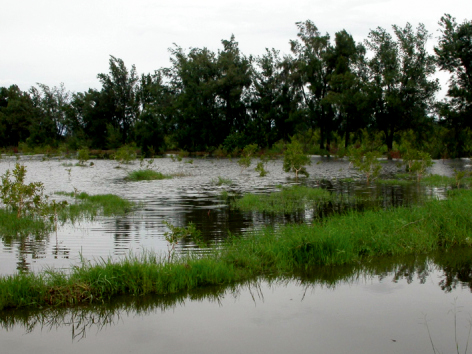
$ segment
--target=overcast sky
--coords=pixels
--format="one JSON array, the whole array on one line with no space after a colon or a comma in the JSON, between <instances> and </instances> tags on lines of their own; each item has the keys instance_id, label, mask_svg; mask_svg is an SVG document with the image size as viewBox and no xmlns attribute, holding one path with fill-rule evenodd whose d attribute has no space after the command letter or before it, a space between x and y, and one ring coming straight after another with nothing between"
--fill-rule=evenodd
<instances>
[{"instance_id":1,"label":"overcast sky","mask_svg":"<svg viewBox=\"0 0 472 354\"><path fill-rule=\"evenodd\" d=\"M289 53L289 39L296 39L297 29L294 22L312 20L322 33L328 32L333 38L335 32L345 29L358 41L365 40L370 30L379 26L391 30L392 23L403 27L408 21L415 27L422 22L434 37L431 43L431 48L438 35L438 22L444 13L449 13L460 23L472 17L472 0L333 0L329 1L311 0L241 0L237 1L193 0L156 1L146 0L17 0L13 1L1 0L0 5L0 86L18 85L24 91L39 82L52 87L64 82L66 89L74 92L101 87L97 77L97 73L108 73L109 55L123 59L128 69L134 63L139 74L152 72L157 69L169 66L169 48L175 43L184 48L194 47L201 48L206 47L214 51L222 48L221 39L229 39L233 33L243 54L256 56L262 54L266 48L275 48L284 53Z\"/></svg>"}]
</instances>

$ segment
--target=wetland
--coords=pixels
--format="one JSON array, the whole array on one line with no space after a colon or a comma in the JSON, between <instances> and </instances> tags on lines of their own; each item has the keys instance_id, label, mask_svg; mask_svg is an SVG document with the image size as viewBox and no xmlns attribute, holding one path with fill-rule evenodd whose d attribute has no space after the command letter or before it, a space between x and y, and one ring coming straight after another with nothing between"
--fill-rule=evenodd
<instances>
[{"instance_id":1,"label":"wetland","mask_svg":"<svg viewBox=\"0 0 472 354\"><path fill-rule=\"evenodd\" d=\"M472 303L470 291L471 263L470 247L454 248L456 240L445 251L417 252L413 255L392 257L393 251L381 258L373 257L334 265L310 264L290 273L283 268L223 286L214 285L161 296L118 297L109 303L65 308L24 309L3 311L1 316L2 342L11 345L9 352L25 352L36 343L39 349L98 352L112 348L117 352L164 350L172 352L305 352L310 351L339 352L433 352L430 337L438 350L447 351L455 347L457 334L461 348L465 347ZM35 158L21 158L28 170L27 180L44 182L46 192L67 199L54 193L80 191L89 194L113 194L135 203L137 207L132 212L117 216L98 216L59 225L58 230L47 235L19 237L3 235L0 256L0 273L6 276L22 272L34 274L53 269L65 272L82 263L120 262L128 256L151 253L167 255L168 245L165 235L169 230L163 220L179 227L194 225L201 233L203 244L190 238L182 239L175 247L176 258L195 253L201 259L214 249L223 248L229 237L248 239L267 227L280 232L331 220L333 215L354 210L391 212L396 209L448 199L449 191L456 189L450 179L443 183L389 182L367 184L348 161L313 157L308 170L310 177L297 179L282 170L282 160L267 162L268 176L260 177L253 166L242 171L234 160L200 159L173 161L169 158L155 159L152 168L162 174L179 177L135 182L127 180L130 171L139 170L139 162L125 165L105 160L93 160L93 167L64 166L64 161ZM234 205L243 195L270 196L294 187L320 190L320 199L328 193L331 199L321 207L308 207L272 212L239 208ZM429 172L451 178L455 170L470 170L470 160L435 161ZM383 161L381 181L392 181L401 170L397 161ZM5 158L0 161L0 173L13 168L16 160ZM394 231L409 223L404 215L393 218L404 221ZM457 330L454 334L454 317L458 322ZM441 228L447 227L447 216Z\"/></svg>"}]
</instances>

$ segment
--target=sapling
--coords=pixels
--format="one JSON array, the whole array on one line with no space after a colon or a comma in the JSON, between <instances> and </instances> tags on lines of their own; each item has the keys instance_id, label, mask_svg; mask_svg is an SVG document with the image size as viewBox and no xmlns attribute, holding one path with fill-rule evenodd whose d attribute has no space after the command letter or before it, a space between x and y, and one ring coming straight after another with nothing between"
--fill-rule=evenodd
<instances>
[{"instance_id":1,"label":"sapling","mask_svg":"<svg viewBox=\"0 0 472 354\"><path fill-rule=\"evenodd\" d=\"M260 161L257 165L255 169L255 171L259 172L259 176L262 177L266 176L268 173L269 172L265 169L265 165L266 165L269 158L269 157L265 155L261 155L260 157Z\"/></svg>"},{"instance_id":2,"label":"sapling","mask_svg":"<svg viewBox=\"0 0 472 354\"><path fill-rule=\"evenodd\" d=\"M194 224L190 222L187 227L179 227L174 225L167 221L162 222L168 227L170 231L164 233L165 240L168 242L168 263L172 260L175 254L175 248L182 239L188 236L192 237L196 243L198 243L201 235L201 231L197 230Z\"/></svg>"},{"instance_id":3,"label":"sapling","mask_svg":"<svg viewBox=\"0 0 472 354\"><path fill-rule=\"evenodd\" d=\"M86 147L83 148L78 150L77 155L78 153L78 160L79 160L78 164L82 166L84 166L86 161L90 160L89 159L89 149Z\"/></svg>"},{"instance_id":4,"label":"sapling","mask_svg":"<svg viewBox=\"0 0 472 354\"><path fill-rule=\"evenodd\" d=\"M295 172L296 179L298 179L298 174L302 174L308 177L309 175L306 170L305 165L310 165L311 163L310 157L303 152L302 144L293 138L292 141L289 145L288 143L286 150L284 154L283 168L285 172Z\"/></svg>"},{"instance_id":5,"label":"sapling","mask_svg":"<svg viewBox=\"0 0 472 354\"><path fill-rule=\"evenodd\" d=\"M132 145L124 145L117 150L114 156L115 161L116 160L121 164L127 164L131 163L131 161L135 160L137 155L136 152L136 146Z\"/></svg>"},{"instance_id":6,"label":"sapling","mask_svg":"<svg viewBox=\"0 0 472 354\"><path fill-rule=\"evenodd\" d=\"M238 161L239 166L240 164L241 169L241 173L251 165L252 160L252 156L254 155L258 148L257 144L251 144L249 145L248 145L243 149L241 158Z\"/></svg>"},{"instance_id":7,"label":"sapling","mask_svg":"<svg viewBox=\"0 0 472 354\"><path fill-rule=\"evenodd\" d=\"M17 213L17 219L28 214L40 214L47 204L46 199L48 198L43 195L44 187L41 182L33 182L29 184L24 183L26 172L26 166L16 163L15 169L11 172L8 169L1 177L2 183L0 193L1 193L0 197L5 205L15 212Z\"/></svg>"},{"instance_id":8,"label":"sapling","mask_svg":"<svg viewBox=\"0 0 472 354\"><path fill-rule=\"evenodd\" d=\"M379 161L380 153L376 151L371 151L367 152L362 149L351 148L349 151L349 160L351 164L366 176L368 184L379 176L381 170L381 166Z\"/></svg>"},{"instance_id":9,"label":"sapling","mask_svg":"<svg viewBox=\"0 0 472 354\"><path fill-rule=\"evenodd\" d=\"M419 182L426 172L427 168L432 166L433 162L431 157L428 153L411 148L404 153L403 157L403 161L407 168L407 171L413 174L416 174L417 180Z\"/></svg>"}]
</instances>

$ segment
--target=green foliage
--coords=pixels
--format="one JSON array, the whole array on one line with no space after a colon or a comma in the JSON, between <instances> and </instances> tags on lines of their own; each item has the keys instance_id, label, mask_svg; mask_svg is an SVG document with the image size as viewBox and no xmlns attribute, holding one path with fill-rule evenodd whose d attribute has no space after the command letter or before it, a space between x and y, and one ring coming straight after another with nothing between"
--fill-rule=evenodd
<instances>
[{"instance_id":1,"label":"green foliage","mask_svg":"<svg viewBox=\"0 0 472 354\"><path fill-rule=\"evenodd\" d=\"M160 172L154 171L149 169L146 169L142 170L136 170L129 172L127 177L124 179L132 181L153 180L157 180L168 179L172 178L172 176L165 175Z\"/></svg>"},{"instance_id":2,"label":"green foliage","mask_svg":"<svg viewBox=\"0 0 472 354\"><path fill-rule=\"evenodd\" d=\"M86 147L81 148L83 149L78 150L77 155L78 153L77 157L79 161L79 165L85 165L85 162L89 160L90 156L89 153L89 149Z\"/></svg>"},{"instance_id":3,"label":"green foliage","mask_svg":"<svg viewBox=\"0 0 472 354\"><path fill-rule=\"evenodd\" d=\"M251 164L252 160L252 156L254 155L258 148L257 144L251 144L244 147L241 158L238 160L238 164L239 164L241 168L241 172L245 169L247 169Z\"/></svg>"},{"instance_id":4,"label":"green foliage","mask_svg":"<svg viewBox=\"0 0 472 354\"><path fill-rule=\"evenodd\" d=\"M312 188L301 186L294 186L289 188L283 188L281 191L268 194L245 194L242 198L235 200L234 205L237 208L243 211L253 211L286 214L304 210L316 208L317 204L331 200L330 194L327 190L316 188Z\"/></svg>"},{"instance_id":5,"label":"green foliage","mask_svg":"<svg viewBox=\"0 0 472 354\"><path fill-rule=\"evenodd\" d=\"M448 200L432 200L421 206L396 208L376 211L354 212L334 217L322 223L283 226L277 229L268 228L251 233L243 238L232 237L223 245L198 256L184 254L179 257L168 256L164 258L152 253L146 253L139 257L130 256L118 262L103 259L96 264L84 263L67 271L55 270L39 273L18 274L0 277L0 310L11 308L57 306L73 306L90 303L102 303L123 295L143 296L152 294L165 295L213 285L232 284L267 274L275 277L311 269L316 266L330 266L352 264L370 260L374 257L396 256L425 253L440 250L452 252L460 247L471 247L472 210L463 206L472 204L472 190L456 190ZM178 228L171 226L167 235L172 252L172 243L179 242L182 238L199 232L194 228Z\"/></svg>"},{"instance_id":6,"label":"green foliage","mask_svg":"<svg viewBox=\"0 0 472 354\"><path fill-rule=\"evenodd\" d=\"M197 230L193 223L189 223L187 227L179 227L174 225L167 221L163 221L163 225L164 223L170 231L165 232L164 235L165 239L168 243L168 262L172 261L174 257L175 253L175 248L181 240L187 237L191 237L196 241L200 240L201 235L201 231Z\"/></svg>"},{"instance_id":7,"label":"green foliage","mask_svg":"<svg viewBox=\"0 0 472 354\"><path fill-rule=\"evenodd\" d=\"M114 159L117 161L121 164L128 164L135 160L137 155L136 150L136 146L133 144L129 145L125 145L117 149L116 154L115 152Z\"/></svg>"},{"instance_id":8,"label":"green foliage","mask_svg":"<svg viewBox=\"0 0 472 354\"><path fill-rule=\"evenodd\" d=\"M47 204L47 198L43 195L44 187L41 182L34 182L27 184L24 183L26 172L26 166L16 163L15 168L11 173L9 169L1 177L2 183L0 193L1 191L0 199L1 197L3 203L11 210L17 214L17 218L20 218L26 215L40 215Z\"/></svg>"},{"instance_id":9,"label":"green foliage","mask_svg":"<svg viewBox=\"0 0 472 354\"><path fill-rule=\"evenodd\" d=\"M269 171L265 170L265 166L264 162L260 161L257 165L255 169L255 171L259 172L259 176L261 177L265 177L268 173L268 172Z\"/></svg>"},{"instance_id":10,"label":"green foliage","mask_svg":"<svg viewBox=\"0 0 472 354\"><path fill-rule=\"evenodd\" d=\"M285 172L294 172L297 180L299 173L305 175L307 178L309 175L304 166L312 164L311 163L310 157L303 152L302 145L296 140L292 138L292 142L286 146L286 150L284 154L283 168Z\"/></svg>"},{"instance_id":11,"label":"green foliage","mask_svg":"<svg viewBox=\"0 0 472 354\"><path fill-rule=\"evenodd\" d=\"M379 160L380 154L379 152L371 151L364 151L361 149L351 148L349 151L349 160L353 165L356 168L366 176L367 182L368 184L379 176L382 167Z\"/></svg>"},{"instance_id":12,"label":"green foliage","mask_svg":"<svg viewBox=\"0 0 472 354\"><path fill-rule=\"evenodd\" d=\"M410 148L402 155L403 158L403 162L406 166L408 172L416 175L418 181L420 181L426 172L427 168L431 167L434 164L431 157L428 153L411 148Z\"/></svg>"},{"instance_id":13,"label":"green foliage","mask_svg":"<svg viewBox=\"0 0 472 354\"><path fill-rule=\"evenodd\" d=\"M234 182L230 179L226 178L219 176L218 175L217 179L212 179L211 183L218 186L225 185L230 185Z\"/></svg>"}]
</instances>

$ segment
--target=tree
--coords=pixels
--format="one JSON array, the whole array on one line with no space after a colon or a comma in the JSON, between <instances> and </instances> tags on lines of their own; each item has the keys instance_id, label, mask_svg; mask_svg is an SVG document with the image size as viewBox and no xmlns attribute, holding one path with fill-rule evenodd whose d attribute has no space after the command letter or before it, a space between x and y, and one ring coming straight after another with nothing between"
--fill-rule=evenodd
<instances>
[{"instance_id":1,"label":"tree","mask_svg":"<svg viewBox=\"0 0 472 354\"><path fill-rule=\"evenodd\" d=\"M107 96L107 99L112 103L113 109L111 112L111 123L115 129L118 129L121 134L121 143L129 142L130 134L139 113L139 103L136 97L138 83L139 79L134 64L129 72L123 61L124 60L110 56L109 64L110 66L109 74L98 74L98 77L102 84L102 88L101 93Z\"/></svg>"},{"instance_id":2,"label":"tree","mask_svg":"<svg viewBox=\"0 0 472 354\"><path fill-rule=\"evenodd\" d=\"M304 153L302 145L296 139L292 139L291 143L287 145L286 150L284 154L283 168L285 172L295 172L296 179L298 179L298 174L300 173L308 177L309 174L306 170L305 166L311 163L309 156Z\"/></svg>"},{"instance_id":3,"label":"tree","mask_svg":"<svg viewBox=\"0 0 472 354\"><path fill-rule=\"evenodd\" d=\"M466 153L465 140L466 130L472 128L472 21L465 21L461 24L457 24L454 18L447 14L440 18L441 34L438 45L434 49L437 56L437 62L440 70L447 71L451 74L447 95L449 99L439 104L439 111L442 118L441 122L451 130L452 134L452 138L449 146L452 153L462 156Z\"/></svg>"},{"instance_id":4,"label":"tree","mask_svg":"<svg viewBox=\"0 0 472 354\"><path fill-rule=\"evenodd\" d=\"M330 103L335 116L333 120L337 123L340 136L344 135L344 147L348 148L350 133L359 131L367 126L369 113L368 96L366 88L366 84L367 80L366 76L365 47L362 45L357 45L350 34L343 30L335 34L335 45L328 59L329 65L332 69L329 79L329 91L324 101Z\"/></svg>"},{"instance_id":5,"label":"tree","mask_svg":"<svg viewBox=\"0 0 472 354\"><path fill-rule=\"evenodd\" d=\"M314 23L308 20L304 22L297 22L299 40L290 40L291 49L295 56L295 64L293 76L292 75L294 85L299 89L303 99L306 111L306 116L305 125L301 128L306 131L310 128L314 129L316 127L320 129L320 148L324 150L325 146L329 148L331 134L335 127L333 119L334 115L330 105L324 100L329 91L329 78L331 69L328 64L328 59L331 54L332 48L329 34L321 35Z\"/></svg>"},{"instance_id":6,"label":"tree","mask_svg":"<svg viewBox=\"0 0 472 354\"><path fill-rule=\"evenodd\" d=\"M31 145L43 145L45 144L54 145L59 141L63 140L67 132L67 120L66 116L70 102L71 94L65 88L62 82L59 87L51 88L45 84L38 83L39 89L31 86L30 93L34 106L37 108L38 114L30 127L30 137L27 142Z\"/></svg>"},{"instance_id":7,"label":"tree","mask_svg":"<svg viewBox=\"0 0 472 354\"><path fill-rule=\"evenodd\" d=\"M414 127L417 131L432 121L431 112L434 102L434 96L439 88L438 80L431 78L435 71L435 60L433 56L428 54L426 50L426 43L430 36L424 26L420 24L415 32L408 22L404 29L393 25L396 40L384 29L379 27L371 31L365 43L368 49L373 53L369 61L370 91L373 104L373 121L376 128L384 133L388 151L392 150L394 137L397 132L406 130Z\"/></svg>"},{"instance_id":8,"label":"tree","mask_svg":"<svg viewBox=\"0 0 472 354\"><path fill-rule=\"evenodd\" d=\"M163 73L169 81L169 88L174 95L171 128L172 133L180 148L190 151L204 151L207 147L220 145L229 132L228 126L224 123L217 105L217 86L218 72L215 53L207 49L191 48L187 55L181 47L170 48L172 68L163 69Z\"/></svg>"},{"instance_id":9,"label":"tree","mask_svg":"<svg viewBox=\"0 0 472 354\"><path fill-rule=\"evenodd\" d=\"M0 87L0 143L2 147L13 146L17 146L21 142L25 142L30 135L30 127L33 121L39 114L29 94L20 90L18 86L13 85L8 88Z\"/></svg>"},{"instance_id":10,"label":"tree","mask_svg":"<svg viewBox=\"0 0 472 354\"><path fill-rule=\"evenodd\" d=\"M250 112L251 122L258 134L253 134L252 141L256 141L260 146L270 146L281 139L288 140L290 136L294 135L296 123L294 117L296 116L301 99L300 92L291 84L291 73L294 63L291 57L280 58L279 52L274 49L270 50L266 49L266 53L255 59L256 67L253 72L253 84L251 88L251 97Z\"/></svg>"}]
</instances>

